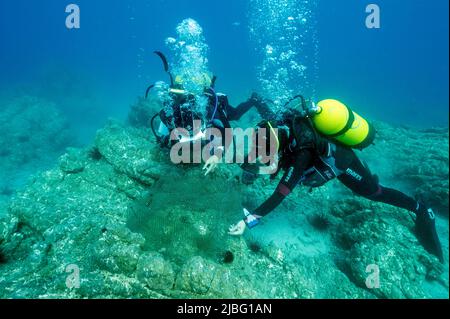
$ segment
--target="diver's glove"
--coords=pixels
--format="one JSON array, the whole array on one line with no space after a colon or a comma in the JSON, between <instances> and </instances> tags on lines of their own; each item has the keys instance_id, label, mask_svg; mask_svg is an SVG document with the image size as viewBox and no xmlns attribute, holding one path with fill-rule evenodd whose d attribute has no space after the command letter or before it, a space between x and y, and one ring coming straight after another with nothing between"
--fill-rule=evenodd
<instances>
[{"instance_id":1,"label":"diver's glove","mask_svg":"<svg viewBox=\"0 0 450 319\"><path fill-rule=\"evenodd\" d=\"M253 102L262 102L263 100L263 99L258 93L254 92L253 92L249 100Z\"/></svg>"},{"instance_id":2,"label":"diver's glove","mask_svg":"<svg viewBox=\"0 0 450 319\"><path fill-rule=\"evenodd\" d=\"M248 228L251 229L257 226L260 222L260 220L261 216L259 216L252 214L246 209L245 208L243 209L245 218L243 219Z\"/></svg>"},{"instance_id":3,"label":"diver's glove","mask_svg":"<svg viewBox=\"0 0 450 319\"><path fill-rule=\"evenodd\" d=\"M220 159L217 155L212 155L206 162L203 168L203 169L205 172L205 176L214 171L218 166L221 160ZM223 147L221 147L221 150L223 150ZM220 150L220 147L219 148Z\"/></svg>"},{"instance_id":4,"label":"diver's glove","mask_svg":"<svg viewBox=\"0 0 450 319\"><path fill-rule=\"evenodd\" d=\"M415 228L416 235L419 241L427 251L431 254L435 255L439 260L442 264L444 261L443 254L441 245L436 231L435 220L435 215L432 209L428 208L428 209L421 203L419 203L419 207L416 213Z\"/></svg>"},{"instance_id":5,"label":"diver's glove","mask_svg":"<svg viewBox=\"0 0 450 319\"><path fill-rule=\"evenodd\" d=\"M268 103L274 104L273 103L273 101L264 98L258 94L257 93L253 93L248 101L254 105L258 111L262 118L271 119L276 119L277 117L273 110L269 105Z\"/></svg>"}]
</instances>

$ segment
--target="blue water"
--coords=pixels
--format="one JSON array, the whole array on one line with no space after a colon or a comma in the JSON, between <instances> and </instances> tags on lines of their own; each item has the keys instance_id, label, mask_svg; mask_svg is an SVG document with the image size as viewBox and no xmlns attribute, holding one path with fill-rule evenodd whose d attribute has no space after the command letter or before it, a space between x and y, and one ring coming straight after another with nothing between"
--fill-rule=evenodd
<instances>
[{"instance_id":1,"label":"blue water","mask_svg":"<svg viewBox=\"0 0 450 319\"><path fill-rule=\"evenodd\" d=\"M23 0L1 0L0 6L0 93L7 94L19 88L34 95L41 95L57 103L63 108L73 125L83 121L84 134L90 135L108 117L124 117L137 96L142 94L148 84L159 79L166 79L159 60L150 53L156 49L165 50L164 39L174 34L175 26L185 18L192 17L203 27L209 50L210 69L219 77L218 86L220 90L229 94L233 103L237 103L259 88L255 70L261 62L250 36L248 27L251 4L242 0L215 1L197 0L187 1L171 0L99 1L75 0L81 10L81 29L68 31L65 26L65 6L71 2L58 0L35 1ZM316 91L318 98L332 97L342 99L367 117L392 123L419 126L448 126L449 51L448 46L448 0L423 1L378 0L374 1L352 0L341 1L329 0L318 0L315 11L318 46ZM365 6L372 2L378 4L381 10L381 29L370 30L365 27Z\"/></svg>"},{"instance_id":2,"label":"blue water","mask_svg":"<svg viewBox=\"0 0 450 319\"><path fill-rule=\"evenodd\" d=\"M127 180L109 174L114 169L126 174L130 167L139 172L141 168L125 165L122 160L109 164L96 158L104 156L93 141L97 130L101 129L109 118L126 119L131 106L142 96L150 83L168 79L154 50L166 52L171 64L176 62L166 42L167 37L174 37L175 46L181 43L175 28L188 17L197 21L204 32L195 47L208 48L208 62L204 66L218 76L217 89L227 94L233 106L245 100L255 91L273 100L281 99L278 108L288 96L304 93L316 100L332 98L341 100L367 119L420 128L449 127L449 2L443 0L154 0L0 0L0 220L11 211L31 219L29 227L41 223L46 214L64 226L47 234L67 233L52 247L31 235L19 245L32 244L33 254L2 283L14 283L2 295L21 297L34 294L35 278L53 278L46 271L60 266L56 256L35 273L32 266L51 249L74 258L83 252L83 260L103 259L96 251L103 251L103 246L73 239L84 231L85 224L114 217L112 211L104 216L103 203L95 210L102 197L114 198L121 192L142 192L132 204L131 211L156 212L156 218L145 222L144 232L149 247L172 231L183 244L195 241L209 223L195 223L195 233L186 225L192 213L204 212L232 218L241 198L240 189L232 190L225 204L225 215L219 192L206 187L198 208L188 209L180 222L167 218L166 202L177 201L173 213L193 200L185 188L199 182L196 175L186 175L187 179L169 186L172 176L164 173L148 194L155 194L151 208L147 202L147 192L132 173L128 176L135 186L114 185ZM448 208L448 168L448 131L436 129L420 135L428 138L429 154L404 162L403 145L416 145L416 135L406 130L392 130L386 125L386 134L405 133L406 142L393 140L393 151L382 153L384 144L366 154L381 179L412 194L418 191L429 193L434 206ZM333 266L331 236L320 234L309 225L308 214L322 208L321 194L329 194L323 211L328 211L341 192L330 189L303 201L286 200L284 208L291 214L273 214L255 238L268 245L274 243L272 252L278 261L285 259L275 249L287 247L288 257L297 264L299 258L320 256L319 267ZM67 198L68 207L75 207L74 201L95 212L92 220L80 220L80 224L71 229L72 218L60 220L60 203L79 182L81 192ZM81 28L73 31L66 28L66 5L76 3L81 8ZM69 176L63 183L58 180L62 173L55 169L45 177L35 177L39 183L31 184L24 196L14 197L26 184L27 178L56 165ZM366 5L376 3L381 9L381 29L366 28ZM438 232L448 257L448 216L443 208L437 219ZM431 282L424 285L430 296L448 298L448 276L439 283ZM216 254L216 245L197 241L190 252L180 249L183 259L204 246ZM258 188L244 195L252 200L261 200L266 194ZM125 149L137 149L145 131L140 131ZM423 264L405 269L406 275L416 272L422 278ZM96 191L102 184L109 185L97 195L85 190L88 181ZM360 230L367 231L372 209L364 209L369 217L363 220ZM119 242L112 260L125 258ZM388 225L387 238L393 238L395 225ZM160 228L159 218L176 226ZM412 257L398 245L399 256ZM324 282L327 295L335 296L334 291ZM137 151L130 165L140 165ZM35 211L21 206L37 202ZM121 141L110 150L122 152ZM104 140L113 131L111 127L101 135ZM226 221L213 219L214 229ZM374 242L381 252L386 242ZM315 264L307 260L298 264L304 267ZM30 286L30 291L18 287L23 282ZM344 200L339 206L357 206ZM89 156L89 164L83 167L85 154ZM96 173L100 179L97 186L92 179ZM398 217L400 232L405 223ZM29 272L32 277L23 277L21 271ZM69 145L83 150L65 150ZM177 232L180 224L186 235ZM409 282L400 284L409 291ZM413 288L417 278L409 278ZM84 169L85 177L75 176ZM448 259L443 267L448 274ZM78 209L63 214L77 214ZM115 165L125 166L122 172Z\"/></svg>"}]
</instances>

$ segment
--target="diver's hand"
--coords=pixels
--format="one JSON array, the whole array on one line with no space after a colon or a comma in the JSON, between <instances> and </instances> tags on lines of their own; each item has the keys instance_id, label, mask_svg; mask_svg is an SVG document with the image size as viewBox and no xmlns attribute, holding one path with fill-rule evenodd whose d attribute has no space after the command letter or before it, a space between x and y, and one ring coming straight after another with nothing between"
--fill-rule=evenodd
<instances>
[{"instance_id":1,"label":"diver's hand","mask_svg":"<svg viewBox=\"0 0 450 319\"><path fill-rule=\"evenodd\" d=\"M219 157L217 155L213 155L207 160L203 168L203 170L206 170L205 175L204 173L205 176L215 170L218 165L220 161Z\"/></svg>"},{"instance_id":2,"label":"diver's hand","mask_svg":"<svg viewBox=\"0 0 450 319\"><path fill-rule=\"evenodd\" d=\"M244 220L241 220L241 221L234 225L231 225L229 229L229 235L237 236L241 236L245 232L246 226L246 224Z\"/></svg>"},{"instance_id":3,"label":"diver's hand","mask_svg":"<svg viewBox=\"0 0 450 319\"><path fill-rule=\"evenodd\" d=\"M254 102L262 101L263 99L258 93L254 92L253 92L250 98L250 100L252 100Z\"/></svg>"}]
</instances>

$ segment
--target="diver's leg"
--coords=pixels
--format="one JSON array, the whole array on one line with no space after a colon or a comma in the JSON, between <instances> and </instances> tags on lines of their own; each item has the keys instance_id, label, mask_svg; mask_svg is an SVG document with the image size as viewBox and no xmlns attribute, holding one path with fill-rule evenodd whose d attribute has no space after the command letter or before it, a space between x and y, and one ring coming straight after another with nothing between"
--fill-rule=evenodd
<instances>
[{"instance_id":1,"label":"diver's leg","mask_svg":"<svg viewBox=\"0 0 450 319\"><path fill-rule=\"evenodd\" d=\"M344 153L347 157L346 162L349 164L347 164L343 174L338 177L341 182L355 193L371 200L388 204L398 207L406 209L412 212L417 212L417 201L401 192L390 188L384 187L380 185L377 176L373 175L370 171L359 159L353 151ZM340 156L339 152L336 156ZM339 162L339 157L336 162Z\"/></svg>"},{"instance_id":2,"label":"diver's leg","mask_svg":"<svg viewBox=\"0 0 450 319\"><path fill-rule=\"evenodd\" d=\"M240 104L234 108L230 106L227 107L228 118L230 121L234 121L238 120L253 107L255 107L260 115L263 119L274 119L274 112L264 100L255 93L254 92L249 100L245 102Z\"/></svg>"},{"instance_id":3,"label":"diver's leg","mask_svg":"<svg viewBox=\"0 0 450 319\"><path fill-rule=\"evenodd\" d=\"M406 209L416 214L415 229L417 237L427 251L437 256L442 263L443 261L443 255L442 250L435 226L435 217L433 211L411 197L397 190L381 186L379 183L377 176L371 174L370 170L362 164L362 163L354 154L354 159L343 175L338 177L341 182L355 193L368 199Z\"/></svg>"},{"instance_id":4,"label":"diver's leg","mask_svg":"<svg viewBox=\"0 0 450 319\"><path fill-rule=\"evenodd\" d=\"M228 106L227 111L228 119L231 121L237 121L254 106L253 101L249 100L245 102L240 104L236 107Z\"/></svg>"}]
</instances>

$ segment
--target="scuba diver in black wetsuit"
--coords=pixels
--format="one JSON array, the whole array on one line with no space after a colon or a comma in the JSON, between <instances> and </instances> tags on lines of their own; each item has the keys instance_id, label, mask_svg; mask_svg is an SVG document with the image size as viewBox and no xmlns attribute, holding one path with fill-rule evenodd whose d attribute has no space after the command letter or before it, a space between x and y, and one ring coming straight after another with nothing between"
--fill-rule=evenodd
<instances>
[{"instance_id":1,"label":"scuba diver in black wetsuit","mask_svg":"<svg viewBox=\"0 0 450 319\"><path fill-rule=\"evenodd\" d=\"M207 74L198 77L201 81L200 85L204 87L203 94L207 99L206 108L203 112L199 111L196 104L199 97L185 90L183 86L183 80L173 76L170 72L167 60L161 52L154 52L162 59L165 70L170 76L171 84L169 90L170 99L164 102L164 108L151 119L151 125L153 132L159 143L163 147L170 147L179 142L184 142L195 143L201 140L201 144L207 144L211 142L214 136L209 137L212 139L204 139L204 132L209 128L217 128L221 133L222 140L216 147L220 148L222 152L229 148L231 143L225 144L225 141L233 141L232 137L226 139L226 129L231 127L230 121L237 121L254 106L263 118L273 118L274 114L266 102L257 94L253 93L250 99L240 104L236 107L230 106L227 95L220 93L216 93L215 88L216 77L214 76L211 80ZM206 162L204 168L206 175L213 171L217 166L220 161L219 156L215 155L215 150L211 148L211 156ZM190 138L180 136L178 140L171 140L171 132L181 128L189 132L191 136ZM154 122L158 116L161 121L158 130L155 129ZM147 99L150 90L156 85L152 85L147 90L145 95ZM201 123L201 127L195 127L194 121Z\"/></svg>"},{"instance_id":2,"label":"scuba diver in black wetsuit","mask_svg":"<svg viewBox=\"0 0 450 319\"><path fill-rule=\"evenodd\" d=\"M213 147L210 153L211 157L207 160L203 169L206 170L205 176L215 169L221 160L222 154L230 147L233 142L233 136L226 136L230 133L225 130L232 127L229 121L237 121L254 106L261 116L267 118L273 117L270 109L264 101L254 92L250 99L240 104L236 107L231 106L226 95L219 93L215 93L212 88L207 88L204 93L208 98L206 116L200 113L195 111L195 98L192 94L178 93L173 100L174 102L167 105L157 114L161 120L158 132L153 128L154 133L162 147L170 147L179 142L186 142L193 143L200 142L204 145L211 143L216 136L213 135L205 139L205 132L209 128L217 128L220 132L221 139L215 147L220 149L219 155L215 155L216 151ZM181 128L189 132L192 138L186 138L181 136L176 140L171 140L171 132ZM194 121L201 123L201 127L195 127ZM152 119L152 127L155 118ZM225 141L229 141L228 145Z\"/></svg>"},{"instance_id":3,"label":"scuba diver in black wetsuit","mask_svg":"<svg viewBox=\"0 0 450 319\"><path fill-rule=\"evenodd\" d=\"M205 127L210 126L218 128L224 134L224 128L231 128L230 122L238 120L252 108L255 107L263 118L272 117L270 108L267 105L256 93L253 93L250 99L234 107L229 104L227 96L221 93L215 93L212 88L207 88L204 94L208 99L207 108L205 117L199 112L195 112L195 96L184 92L171 93L173 102L165 106L154 118L159 117L161 120L160 126L156 135L161 146L170 146L177 141L169 142L169 134L173 129L182 128L192 131L194 120L198 120L206 123Z\"/></svg>"},{"instance_id":4,"label":"scuba diver in black wetsuit","mask_svg":"<svg viewBox=\"0 0 450 319\"><path fill-rule=\"evenodd\" d=\"M269 143L276 141L279 159L278 171L284 170L284 174L275 192L260 206L252 212L244 208L244 219L229 229L229 235L242 235L247 227L252 228L258 224L261 218L273 211L294 188L297 184L313 187L318 187L335 178L355 193L370 200L384 203L408 210L416 214L415 225L416 236L427 251L437 256L439 260L443 263L443 255L442 250L435 226L435 215L430 208L399 191L380 185L377 176L372 174L367 166L357 156L352 148L357 148L361 149L373 143L374 131L370 124L338 101L332 100L325 100L311 107L312 111L301 112L291 111L277 122L264 121L260 124L256 134L264 134L264 139ZM334 120L331 126L340 121L334 117L341 112L349 123L340 128L340 132L324 136L324 124L327 117ZM307 109L305 101L302 97L302 109ZM264 152L258 144L257 153ZM334 135L334 140L329 139L329 135ZM278 132L272 129L276 127Z\"/></svg>"}]
</instances>

